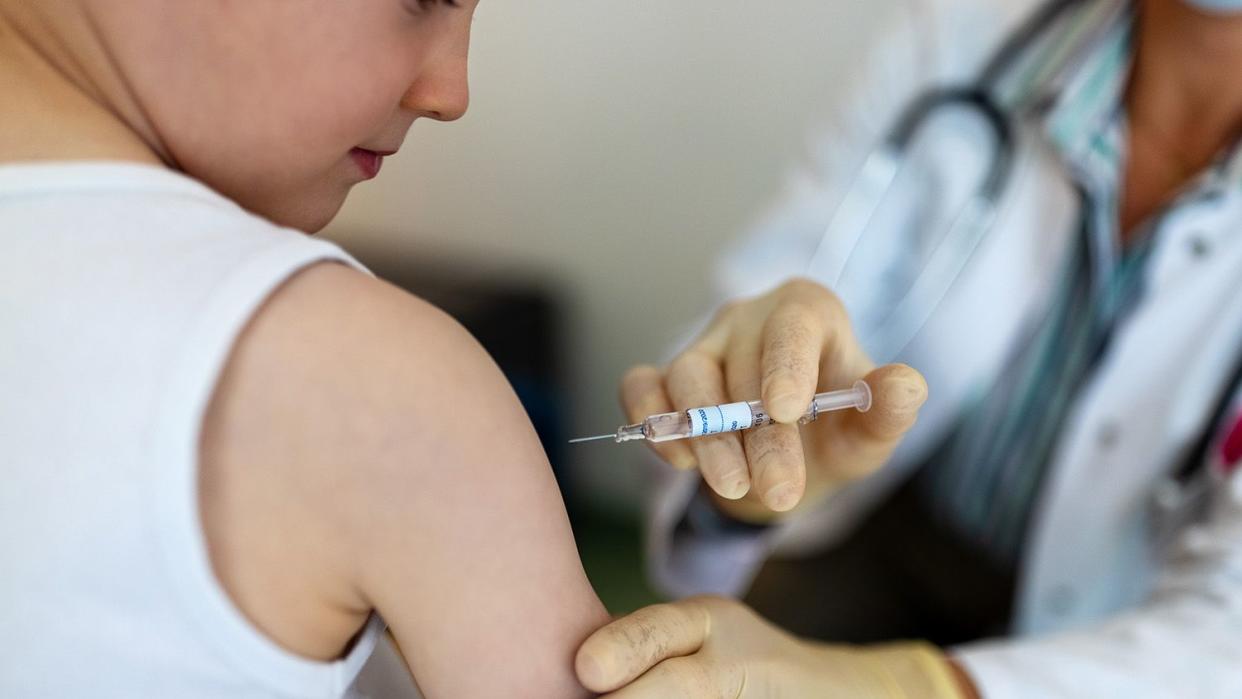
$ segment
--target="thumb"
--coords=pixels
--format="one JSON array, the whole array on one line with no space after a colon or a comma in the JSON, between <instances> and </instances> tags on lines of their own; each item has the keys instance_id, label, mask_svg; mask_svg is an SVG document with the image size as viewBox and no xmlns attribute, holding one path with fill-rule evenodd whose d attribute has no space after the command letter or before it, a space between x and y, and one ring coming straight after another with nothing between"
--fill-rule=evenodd
<instances>
[{"instance_id":1,"label":"thumb","mask_svg":"<svg viewBox=\"0 0 1242 699\"><path fill-rule=\"evenodd\" d=\"M919 372L904 364L890 364L872 370L864 378L872 393L872 406L867 412L841 411L825 445L837 455L833 459L834 471L841 476L859 476L868 474L884 462L903 437L916 422L918 413L928 396L927 382Z\"/></svg>"},{"instance_id":2,"label":"thumb","mask_svg":"<svg viewBox=\"0 0 1242 699\"><path fill-rule=\"evenodd\" d=\"M872 407L865 413L854 412L847 414L847 422L852 420L860 431L868 437L880 442L889 442L900 439L915 423L918 413L928 396L928 388L925 380L919 372L904 364L890 364L872 370L864 379L872 391Z\"/></svg>"},{"instance_id":3,"label":"thumb","mask_svg":"<svg viewBox=\"0 0 1242 699\"><path fill-rule=\"evenodd\" d=\"M580 647L575 658L575 670L580 683L593 692L610 692L629 683L654 666L667 659L692 654L705 642L711 624L705 607L692 598L678 602L652 605L615 620L592 634Z\"/></svg>"}]
</instances>

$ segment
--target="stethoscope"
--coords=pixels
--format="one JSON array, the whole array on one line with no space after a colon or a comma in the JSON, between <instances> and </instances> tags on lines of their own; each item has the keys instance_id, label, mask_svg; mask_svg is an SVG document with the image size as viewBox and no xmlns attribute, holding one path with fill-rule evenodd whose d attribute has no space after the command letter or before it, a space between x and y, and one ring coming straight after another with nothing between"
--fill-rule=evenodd
<instances>
[{"instance_id":1,"label":"stethoscope","mask_svg":"<svg viewBox=\"0 0 1242 699\"><path fill-rule=\"evenodd\" d=\"M895 185L917 136L936 113L948 109L966 109L980 116L993 142L993 154L977 186L952 217L944 235L935 244L899 301L895 302L866 344L880 349L880 358L887 360L900 356L924 325L968 263L996 219L1000 203L1013 174L1017 155L1017 123L1044 106L1073 67L1081 64L1085 53L1111 23L1108 15L1096 23L1098 29L1077 38L1055 66L1044 66L1040 89L1022 99L1014 108L1005 109L995 95L998 84L1047 31L1074 8L1086 5L1082 0L1053 0L1043 5L1001 46L970 85L931 89L918 96L903 110L878 147L867 156L831 218L811 258L807 274L833 289L840 283L883 202ZM1223 389L1210 421L1184 463L1153 493L1155 515L1154 539L1161 540L1184 525L1183 517L1192 516L1195 508L1221 477L1201 466L1220 419L1227 414L1231 393ZM847 254L839 260L829 260L827 241L843 241ZM1127 1L1116 0L1101 4L1103 14L1125 12ZM1242 385L1242 356L1225 388ZM1086 226L1087 206L1080 205L1078 223Z\"/></svg>"},{"instance_id":2,"label":"stethoscope","mask_svg":"<svg viewBox=\"0 0 1242 699\"><path fill-rule=\"evenodd\" d=\"M1051 26L1084 2L1080 0L1051 0L1029 17L992 56L974 82L963 86L934 88L918 96L903 110L878 147L866 157L831 218L808 264L807 275L834 289L839 286L884 201L905 166L913 143L936 112L966 109L979 115L992 140L992 155L978 185L952 217L945 233L931 247L920 268L913 274L903 295L888 307L871 332L875 337L862 338L865 345L878 349L877 354L886 359L899 357L922 328L965 268L996 219L1000 203L1013 174L1017 150L1015 131L1018 121L1042 106L1044 100L1038 95L1023 100L1013 108L1004 108L994 94L1000 82ZM1071 68L1078 65L1099 36L1099 31L1077 37L1069 51L1063 51L1055 66L1044 66L1044 77L1038 82L1046 90L1055 90ZM1109 12L1121 12L1128 3L1116 1L1105 6ZM842 258L830 260L829 249L849 250ZM1086 207L1079 206L1079 223L1087 216ZM1102 31L1110 23L1099 22Z\"/></svg>"}]
</instances>

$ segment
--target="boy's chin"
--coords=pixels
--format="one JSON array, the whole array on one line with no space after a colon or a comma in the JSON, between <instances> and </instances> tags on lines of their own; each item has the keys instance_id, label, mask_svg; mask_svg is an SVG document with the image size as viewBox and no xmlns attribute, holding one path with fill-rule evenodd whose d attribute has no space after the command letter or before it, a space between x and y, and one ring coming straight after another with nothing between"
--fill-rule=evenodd
<instances>
[{"instance_id":1,"label":"boy's chin","mask_svg":"<svg viewBox=\"0 0 1242 699\"><path fill-rule=\"evenodd\" d=\"M280 206L264 207L265 210L255 212L282 226L294 228L312 235L316 234L328 225L338 213L343 205L348 191L344 191L340 193L324 194L317 196L304 196L282 202Z\"/></svg>"}]
</instances>

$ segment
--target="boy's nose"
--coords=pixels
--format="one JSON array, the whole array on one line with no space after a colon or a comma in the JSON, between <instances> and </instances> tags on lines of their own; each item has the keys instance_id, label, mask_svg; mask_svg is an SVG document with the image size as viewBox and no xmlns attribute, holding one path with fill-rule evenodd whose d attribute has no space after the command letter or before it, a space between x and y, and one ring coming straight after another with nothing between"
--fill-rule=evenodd
<instances>
[{"instance_id":1,"label":"boy's nose","mask_svg":"<svg viewBox=\"0 0 1242 699\"><path fill-rule=\"evenodd\" d=\"M469 104L469 91L466 60L464 56L445 60L442 64L424 72L410 87L402 101L402 107L418 116L443 121L453 121L461 118L467 111Z\"/></svg>"}]
</instances>

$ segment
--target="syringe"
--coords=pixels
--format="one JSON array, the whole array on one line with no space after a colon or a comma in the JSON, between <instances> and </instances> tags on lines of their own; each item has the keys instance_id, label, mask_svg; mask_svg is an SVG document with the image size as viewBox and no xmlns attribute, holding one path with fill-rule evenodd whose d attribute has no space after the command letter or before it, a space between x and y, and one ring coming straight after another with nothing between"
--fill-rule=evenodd
<instances>
[{"instance_id":1,"label":"syringe","mask_svg":"<svg viewBox=\"0 0 1242 699\"><path fill-rule=\"evenodd\" d=\"M614 434L607 434L570 440L574 443L612 438L617 443L643 439L652 442L663 442L742 430L774 423L760 400L694 408L678 412L651 415L638 424L620 426ZM816 420L820 413L853 408L863 413L870 409L872 400L871 390L865 381L858 380L852 388L816 394L799 422L803 424Z\"/></svg>"}]
</instances>

